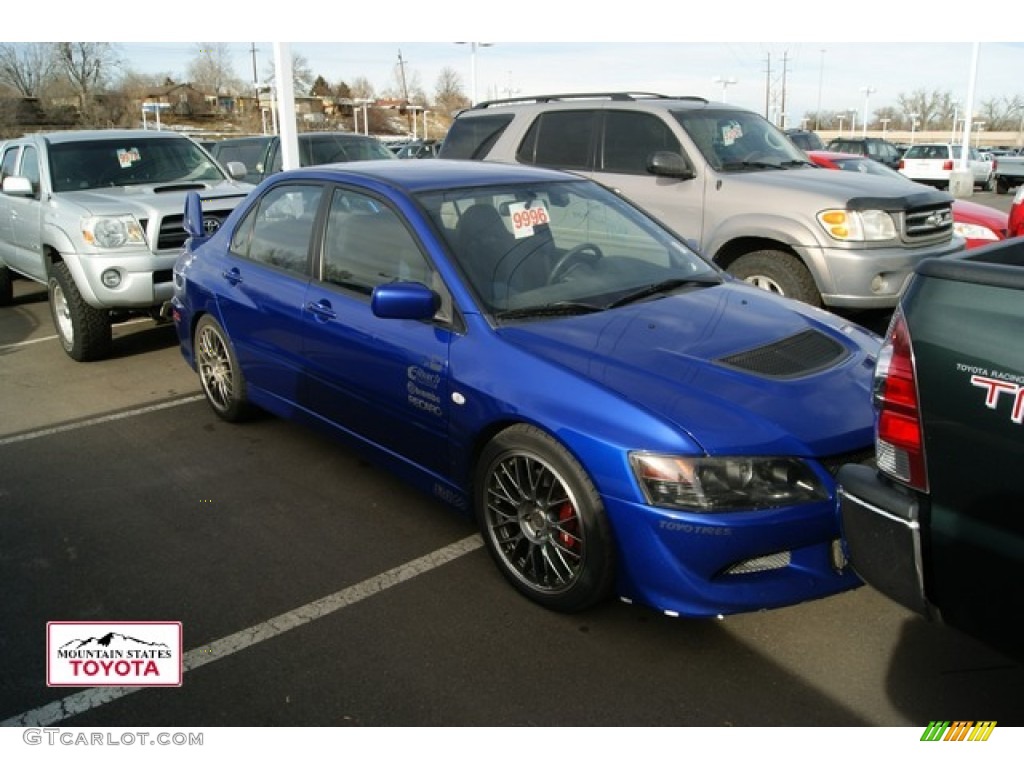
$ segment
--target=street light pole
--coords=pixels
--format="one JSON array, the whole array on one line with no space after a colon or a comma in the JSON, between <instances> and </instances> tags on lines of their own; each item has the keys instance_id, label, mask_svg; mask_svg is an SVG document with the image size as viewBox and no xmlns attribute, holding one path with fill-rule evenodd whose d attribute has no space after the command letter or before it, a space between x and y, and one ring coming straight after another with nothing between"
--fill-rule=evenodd
<instances>
[{"instance_id":1,"label":"street light pole","mask_svg":"<svg viewBox=\"0 0 1024 768\"><path fill-rule=\"evenodd\" d=\"M819 71L819 78L817 104L815 118L815 130L817 131L820 127L820 117L823 79L824 57L827 49L821 49L821 61Z\"/></svg>"},{"instance_id":2,"label":"street light pole","mask_svg":"<svg viewBox=\"0 0 1024 768\"><path fill-rule=\"evenodd\" d=\"M876 92L878 90L866 85L860 89L865 95L863 120L862 131L862 136L866 137L867 130L869 122L868 106L870 95Z\"/></svg>"},{"instance_id":3,"label":"street light pole","mask_svg":"<svg viewBox=\"0 0 1024 768\"><path fill-rule=\"evenodd\" d=\"M914 136L916 128L917 123L917 119L920 115L916 113L909 114L911 121L911 144L914 145Z\"/></svg>"},{"instance_id":4,"label":"street light pole","mask_svg":"<svg viewBox=\"0 0 1024 768\"><path fill-rule=\"evenodd\" d=\"M474 42L457 42L456 44L462 45L467 44L470 46L471 54L471 90L470 94L471 106L476 104L477 79L476 72L476 53L478 47L490 47L494 43Z\"/></svg>"},{"instance_id":5,"label":"street light pole","mask_svg":"<svg viewBox=\"0 0 1024 768\"><path fill-rule=\"evenodd\" d=\"M727 99L727 87L738 83L737 79L729 77L716 76L713 81L722 85L722 100L724 103Z\"/></svg>"}]
</instances>

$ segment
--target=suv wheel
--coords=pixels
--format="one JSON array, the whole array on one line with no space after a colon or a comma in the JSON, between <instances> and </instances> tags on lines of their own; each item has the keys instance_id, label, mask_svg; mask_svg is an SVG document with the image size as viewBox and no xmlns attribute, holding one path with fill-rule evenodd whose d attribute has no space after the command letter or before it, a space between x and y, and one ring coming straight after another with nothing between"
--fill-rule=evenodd
<instances>
[{"instance_id":1,"label":"suv wheel","mask_svg":"<svg viewBox=\"0 0 1024 768\"><path fill-rule=\"evenodd\" d=\"M6 267L0 267L0 306L9 306L13 301L13 273Z\"/></svg>"},{"instance_id":2,"label":"suv wheel","mask_svg":"<svg viewBox=\"0 0 1024 768\"><path fill-rule=\"evenodd\" d=\"M96 360L106 356L111 344L111 324L109 315L106 311L89 306L81 295L66 264L61 261L52 266L48 286L51 312L59 339L66 353L73 359L80 362Z\"/></svg>"},{"instance_id":3,"label":"suv wheel","mask_svg":"<svg viewBox=\"0 0 1024 768\"><path fill-rule=\"evenodd\" d=\"M765 250L751 253L741 257L732 263L727 270L731 275L772 293L799 300L812 306L821 307L822 301L814 280L808 269L795 257L783 251Z\"/></svg>"}]
</instances>

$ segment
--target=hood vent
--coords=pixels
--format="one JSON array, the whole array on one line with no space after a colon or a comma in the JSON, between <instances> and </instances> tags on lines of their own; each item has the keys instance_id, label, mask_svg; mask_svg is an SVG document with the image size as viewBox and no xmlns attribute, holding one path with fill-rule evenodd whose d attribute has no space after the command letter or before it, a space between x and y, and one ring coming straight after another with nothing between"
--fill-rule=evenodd
<instances>
[{"instance_id":1,"label":"hood vent","mask_svg":"<svg viewBox=\"0 0 1024 768\"><path fill-rule=\"evenodd\" d=\"M835 366L848 357L850 353L843 345L830 337L816 330L808 330L764 346L737 353L717 360L718 364L768 378L784 379L805 376Z\"/></svg>"}]
</instances>

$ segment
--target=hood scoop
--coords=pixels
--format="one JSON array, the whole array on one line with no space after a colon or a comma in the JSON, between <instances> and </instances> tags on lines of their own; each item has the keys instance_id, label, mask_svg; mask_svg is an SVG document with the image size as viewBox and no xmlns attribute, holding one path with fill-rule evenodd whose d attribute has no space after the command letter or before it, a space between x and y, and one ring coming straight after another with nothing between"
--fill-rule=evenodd
<instances>
[{"instance_id":1,"label":"hood scoop","mask_svg":"<svg viewBox=\"0 0 1024 768\"><path fill-rule=\"evenodd\" d=\"M843 345L820 331L809 329L772 343L717 359L717 364L767 378L786 379L809 375L833 367L848 357L850 353Z\"/></svg>"}]
</instances>

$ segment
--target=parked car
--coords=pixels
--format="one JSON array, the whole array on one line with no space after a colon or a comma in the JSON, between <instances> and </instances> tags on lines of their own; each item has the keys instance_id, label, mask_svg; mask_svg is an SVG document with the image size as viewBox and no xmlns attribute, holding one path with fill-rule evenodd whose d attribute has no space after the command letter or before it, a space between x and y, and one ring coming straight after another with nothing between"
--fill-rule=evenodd
<instances>
[{"instance_id":1,"label":"parked car","mask_svg":"<svg viewBox=\"0 0 1024 768\"><path fill-rule=\"evenodd\" d=\"M209 151L220 164L225 165L230 162L239 162L245 165L246 173L243 180L248 183L257 184L262 180L262 174L259 169L272 138L268 135L262 135L224 139L215 143Z\"/></svg>"},{"instance_id":2,"label":"parked car","mask_svg":"<svg viewBox=\"0 0 1024 768\"><path fill-rule=\"evenodd\" d=\"M411 141L402 146L395 154L398 159L429 159L437 157L441 144L438 140L430 139L421 139Z\"/></svg>"},{"instance_id":3,"label":"parked car","mask_svg":"<svg viewBox=\"0 0 1024 768\"><path fill-rule=\"evenodd\" d=\"M953 236L952 196L931 190L908 191L872 176L847 174L842 179L814 165L781 131L754 111L695 97L674 98L655 94L609 93L551 95L487 101L458 113L446 136L439 157L537 165L574 171L617 190L675 230L730 273L767 290L815 305L833 308L882 309L894 306L900 290L918 261L962 251L964 242Z\"/></svg>"},{"instance_id":4,"label":"parked car","mask_svg":"<svg viewBox=\"0 0 1024 768\"><path fill-rule=\"evenodd\" d=\"M797 147L805 151L818 150L823 150L825 146L818 134L811 130L795 129L788 129L783 132Z\"/></svg>"},{"instance_id":5,"label":"parked car","mask_svg":"<svg viewBox=\"0 0 1024 768\"><path fill-rule=\"evenodd\" d=\"M316 165L367 160L393 160L397 158L382 142L373 137L360 134L344 132L310 132L298 134L299 166L304 167ZM266 142L262 156L257 160L252 174L248 173L250 167L246 164L247 178L255 178L257 183L270 176L281 171L283 166L279 136L274 135Z\"/></svg>"},{"instance_id":6,"label":"parked car","mask_svg":"<svg viewBox=\"0 0 1024 768\"><path fill-rule=\"evenodd\" d=\"M1009 211L1008 220L1008 237L1018 237L1024 235L1024 186L1019 186L1015 195Z\"/></svg>"},{"instance_id":7,"label":"parked car","mask_svg":"<svg viewBox=\"0 0 1024 768\"><path fill-rule=\"evenodd\" d=\"M1008 236L1008 218L1007 214L995 208L963 199L955 199L952 205L955 233L964 238L969 249L1004 239ZM869 158L857 155L825 151L819 152L812 151L807 153L811 160L822 167L870 174L882 176L904 183L914 183L905 176Z\"/></svg>"},{"instance_id":8,"label":"parked car","mask_svg":"<svg viewBox=\"0 0 1024 768\"><path fill-rule=\"evenodd\" d=\"M186 228L191 237L176 266L172 311L184 358L195 369L213 412L231 422L255 407L322 428L353 443L434 497L474 516L498 568L515 588L544 607L573 612L612 595L675 615L712 616L786 605L855 588L859 582L845 567L838 531L834 467L871 451L870 378L880 338L848 321L731 278L626 200L597 183L558 171L506 164L434 161L356 163L288 171L264 182L216 235L205 237L199 196L189 199Z\"/></svg>"},{"instance_id":9,"label":"parked car","mask_svg":"<svg viewBox=\"0 0 1024 768\"><path fill-rule=\"evenodd\" d=\"M1024 560L1024 525L1019 511L1024 507L1022 408L1024 401L1024 348L1019 341L1024 312L1024 241L1008 240L957 258L930 260L919 265L897 308L876 367L874 399L878 409L875 464L850 463L840 470L841 512L852 564L866 582L903 606L974 636L1019 659L1024 659L1024 633L1017 621L1024 607L1024 591L1018 588Z\"/></svg>"},{"instance_id":10,"label":"parked car","mask_svg":"<svg viewBox=\"0 0 1024 768\"><path fill-rule=\"evenodd\" d=\"M828 151L866 156L891 168L896 169L903 154L899 147L885 140L878 138L835 138L830 141L826 148Z\"/></svg>"},{"instance_id":11,"label":"parked car","mask_svg":"<svg viewBox=\"0 0 1024 768\"><path fill-rule=\"evenodd\" d=\"M951 172L960 166L963 146L955 144L932 143L930 144L916 144L909 148L899 163L898 169L901 174L915 181L948 190ZM968 167L974 178L974 186L990 190L994 185L996 163L995 159L982 160L974 147L968 150Z\"/></svg>"}]
</instances>

